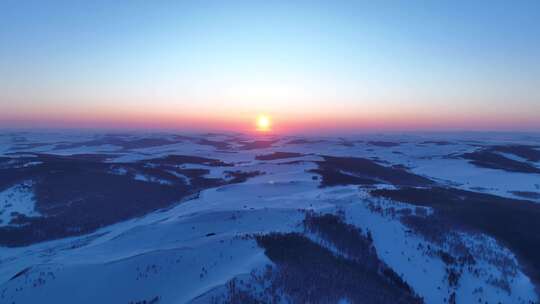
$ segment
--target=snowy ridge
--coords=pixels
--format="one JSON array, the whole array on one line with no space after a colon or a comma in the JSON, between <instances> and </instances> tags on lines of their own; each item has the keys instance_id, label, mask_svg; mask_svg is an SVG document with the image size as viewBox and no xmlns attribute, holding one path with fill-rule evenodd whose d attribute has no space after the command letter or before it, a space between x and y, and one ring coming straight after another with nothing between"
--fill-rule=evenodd
<instances>
[{"instance_id":1,"label":"snowy ridge","mask_svg":"<svg viewBox=\"0 0 540 304\"><path fill-rule=\"evenodd\" d=\"M181 164L184 169L207 169L209 178L223 178L226 171L261 171L265 174L251 177L244 182L207 189L169 207L101 228L92 233L18 247L0 247L0 303L35 303L44 299L52 303L127 303L141 301L157 303L202 303L227 291L226 285L237 277L247 281L253 271L263 271L267 265L274 265L252 236L273 233L302 232L306 209L322 214L344 212L346 222L371 233L379 258L402 278L427 303L449 303L452 296L456 303L530 303L538 300L534 284L525 273L516 255L493 237L478 232L458 231L445 243L436 243L414 231L401 220L407 214L430 216L435 212L433 208L413 206L406 203L372 197L369 192L373 189L396 189L400 187L386 183L371 185L348 185L321 187L321 177L312 172L323 159L321 155L362 157L376 161L385 166L402 165L412 172L448 186L498 195L510 198L517 197L508 191L540 192L536 175L475 167L466 160L447 156L472 151L476 148L455 138L443 139L452 143L424 143L431 139L426 137L389 137L382 139L367 138L347 139L352 145L344 145L342 140L322 138L305 143L297 138L280 138L269 148L242 150L244 139L231 144L228 152L210 145L204 145L193 139L176 143L128 150L121 147L107 149L101 145L55 150L55 142L74 140L66 135L28 137L29 141L44 142L48 145L23 149L25 153L35 152L87 154L109 152L106 162L119 165L111 174L126 174L121 165L138 160L155 159L172 154L202 156L230 163L232 167L214 167L198 164ZM32 190L32 181L6 187L0 194L2 227L12 220L11 212L18 212L27 216L40 216ZM476 263L471 267L447 262L443 252L456 256L453 247L458 242L474 253ZM299 157L258 161L255 157L281 151L301 153ZM215 141L229 141L239 136L217 135L210 138ZM450 283L449 270L461 272L457 283ZM135 175L143 182L154 183L162 181L152 177ZM491 140L488 144L523 141L505 138ZM14 152L14 147L3 147L4 154ZM94 135L89 136L80 142L96 139ZM397 142L393 146L384 142ZM289 144L294 139L299 143Z\"/></svg>"}]
</instances>

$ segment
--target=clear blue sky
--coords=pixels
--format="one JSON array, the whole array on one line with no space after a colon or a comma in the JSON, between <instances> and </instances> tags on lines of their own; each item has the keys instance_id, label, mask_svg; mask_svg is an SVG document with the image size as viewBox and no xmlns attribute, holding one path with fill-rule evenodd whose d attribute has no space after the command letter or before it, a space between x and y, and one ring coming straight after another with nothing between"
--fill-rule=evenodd
<instances>
[{"instance_id":1,"label":"clear blue sky","mask_svg":"<svg viewBox=\"0 0 540 304\"><path fill-rule=\"evenodd\" d=\"M0 4L0 126L80 126L189 127L237 129L246 128L257 114L266 113L283 129L329 128L356 129L459 129L540 130L540 1L96 1L48 1L2 0Z\"/></svg>"}]
</instances>

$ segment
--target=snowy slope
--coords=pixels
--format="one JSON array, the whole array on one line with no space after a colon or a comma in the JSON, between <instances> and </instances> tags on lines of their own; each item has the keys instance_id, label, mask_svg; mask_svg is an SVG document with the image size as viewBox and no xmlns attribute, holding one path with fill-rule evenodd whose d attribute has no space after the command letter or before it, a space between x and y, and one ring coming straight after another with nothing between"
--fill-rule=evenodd
<instances>
[{"instance_id":1,"label":"snowy slope","mask_svg":"<svg viewBox=\"0 0 540 304\"><path fill-rule=\"evenodd\" d=\"M44 142L50 145L24 149L25 152L45 152L66 155L84 153L110 153L109 162L121 163L160 157L172 154L210 157L234 164L233 170L265 172L242 183L204 190L196 197L176 204L172 207L102 228L90 234L20 247L0 247L0 303L37 303L45 300L51 303L126 303L142 301L161 303L188 303L222 287L234 277L245 277L251 272L272 263L250 235L274 232L301 232L305 209L327 214L344 211L347 222L371 231L378 256L407 282L428 303L445 303L454 291L457 303L476 303L480 300L490 303L527 303L538 300L532 281L524 274L514 253L489 236L463 233L459 237L470 248L486 247L496 256L504 256L517 266L510 275L488 259L478 258L477 271L464 269L457 287L448 285L446 264L440 257L429 253L425 248L448 250L445 244L435 244L409 230L392 210L415 209L407 204L372 198L363 187L350 185L322 188L312 172L324 155L376 158L387 166L399 164L409 167L411 171L439 182L466 189L481 188L483 192L514 197L509 191L539 191L540 176L474 167L465 160L446 158L453 153L470 151L475 148L455 138L444 138L454 143L446 145L422 144L432 138L421 136L358 137L352 146L343 145L341 140L321 138L309 143L287 144L292 138L280 138L271 148L223 151L211 146L198 144L194 141L122 151L113 146L84 146L63 150L45 149L57 141L74 141L69 135L51 135L47 137L31 135L27 140ZM31 216L38 216L30 182L9 187L0 192L1 225L8 225L12 211ZM307 154L296 158L260 161L255 156L279 151L295 152ZM209 169L208 177L222 177L226 168L188 164L186 169ZM401 141L397 146L383 147L368 143L375 138L379 141ZM504 275L509 278L509 291L492 282ZM3 153L13 152L12 143L3 138ZM233 136L217 135L211 139L231 141ZM490 144L512 140L505 137L489 140ZM389 185L378 185L374 187L393 187ZM232 147L242 146L233 142Z\"/></svg>"}]
</instances>

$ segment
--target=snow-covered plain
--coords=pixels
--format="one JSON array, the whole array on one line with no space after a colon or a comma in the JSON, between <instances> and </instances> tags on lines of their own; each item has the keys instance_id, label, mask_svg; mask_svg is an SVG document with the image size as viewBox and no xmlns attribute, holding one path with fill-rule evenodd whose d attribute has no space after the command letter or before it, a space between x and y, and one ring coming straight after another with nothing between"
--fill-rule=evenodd
<instances>
[{"instance_id":1,"label":"snow-covered plain","mask_svg":"<svg viewBox=\"0 0 540 304\"><path fill-rule=\"evenodd\" d=\"M408 204L372 197L366 187L355 185L320 187L321 178L313 171L324 156L357 157L372 159L385 166L403 165L411 172L430 179L442 185L517 199L516 192L540 193L540 175L477 167L465 159L452 156L477 150L479 145L512 144L540 145L540 137L532 135L484 134L423 134L365 135L342 138L285 137L271 136L256 139L238 134L184 135L178 138L170 134L149 134L129 135L129 139L150 138L172 139L170 143L125 149L125 142L115 146L114 141L100 142L100 135L45 134L23 133L2 138L1 155L12 158L23 153L36 153L60 155L91 154L106 154L106 163L122 164L174 155L188 155L215 159L234 165L230 167L209 166L198 164L181 165L183 169L207 169L209 178L225 178L227 171L259 171L265 173L249 178L243 182L206 189L195 196L175 203L167 208L101 228L91 233L17 247L0 247L0 303L144 303L203 303L234 278L244 278L272 263L251 236L275 232L303 232L302 223L306 210L312 210L321 214L343 212L347 222L370 232L380 259L401 276L426 303L448 303L453 292L457 303L534 303L538 301L537 290L515 254L492 236L476 232L456 232L454 237L472 252L478 248L485 248L489 254L476 256L475 267L464 267L458 283L453 285L448 282L449 266L435 252L444 251L452 252L451 243L436 243L411 230L400 221L400 209L415 213L415 207ZM32 190L32 180L0 189L1 226L9 226L13 211L30 216L40 216ZM274 152L294 152L304 154L296 157L260 160L256 157ZM272 141L269 147L247 148L243 141ZM222 149L199 139L230 144L229 149ZM151 183L162 182L147 176L135 175L136 179ZM370 188L395 188L387 184L378 184ZM504 258L504 266L493 261ZM496 282L508 282L503 288ZM540 204L540 198L529 199ZM110 174L126 174L121 170Z\"/></svg>"}]
</instances>

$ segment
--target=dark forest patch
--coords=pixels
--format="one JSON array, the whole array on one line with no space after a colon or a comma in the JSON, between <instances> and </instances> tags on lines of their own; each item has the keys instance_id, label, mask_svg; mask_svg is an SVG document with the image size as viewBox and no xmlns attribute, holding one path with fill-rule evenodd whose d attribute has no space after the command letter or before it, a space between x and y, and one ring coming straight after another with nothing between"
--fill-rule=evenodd
<instances>
[{"instance_id":1,"label":"dark forest patch","mask_svg":"<svg viewBox=\"0 0 540 304\"><path fill-rule=\"evenodd\" d=\"M372 195L383 197L416 205L433 207L438 216L453 223L453 225L482 232L494 237L510 248L518 257L526 272L535 282L540 282L540 230L540 205L530 201L506 198L493 195L448 188L434 187L436 188L406 188L395 190L372 190Z\"/></svg>"},{"instance_id":2,"label":"dark forest patch","mask_svg":"<svg viewBox=\"0 0 540 304\"><path fill-rule=\"evenodd\" d=\"M28 150L52 145L53 144L47 143L18 143L20 144L16 144L9 150Z\"/></svg>"},{"instance_id":3,"label":"dark forest patch","mask_svg":"<svg viewBox=\"0 0 540 304\"><path fill-rule=\"evenodd\" d=\"M540 150L538 150L540 146L520 145L500 145L498 146L493 146L489 148L489 150L498 152L511 154L525 159L532 162L540 162Z\"/></svg>"},{"instance_id":4,"label":"dark forest patch","mask_svg":"<svg viewBox=\"0 0 540 304\"><path fill-rule=\"evenodd\" d=\"M378 164L374 161L364 158L323 156L324 160L315 162L319 168L310 171L322 175L321 187L341 185L367 185L381 183L387 183L395 185L410 186L421 186L434 184L431 180L421 176L413 174L401 168L389 167Z\"/></svg>"},{"instance_id":5,"label":"dark forest patch","mask_svg":"<svg viewBox=\"0 0 540 304\"><path fill-rule=\"evenodd\" d=\"M539 192L525 191L511 191L510 193L523 198L530 199L540 199L540 194Z\"/></svg>"},{"instance_id":6,"label":"dark forest patch","mask_svg":"<svg viewBox=\"0 0 540 304\"><path fill-rule=\"evenodd\" d=\"M202 145L211 146L217 149L222 150L228 150L232 147L231 146L229 143L222 141L211 140L205 139L200 139L196 141L197 144Z\"/></svg>"},{"instance_id":7,"label":"dark forest patch","mask_svg":"<svg viewBox=\"0 0 540 304\"><path fill-rule=\"evenodd\" d=\"M342 217L331 214L320 215L313 212L308 212L303 222L304 227L308 232L313 233L319 236L323 239L334 244L337 250L342 253L348 258L363 264L366 269L377 271L382 265L378 258L373 242L371 234L369 231L364 235L361 229L353 225L345 223Z\"/></svg>"},{"instance_id":8,"label":"dark forest patch","mask_svg":"<svg viewBox=\"0 0 540 304\"><path fill-rule=\"evenodd\" d=\"M277 140L258 140L254 141L240 141L241 146L238 148L242 150L247 150L262 149L269 148L273 146L273 144L277 142Z\"/></svg>"},{"instance_id":9,"label":"dark forest patch","mask_svg":"<svg viewBox=\"0 0 540 304\"><path fill-rule=\"evenodd\" d=\"M378 257L370 231L365 233L359 228L344 221L344 214L338 212L338 215L307 212L303 224L305 233L273 233L255 236L258 245L265 250L265 255L274 263L259 271L252 271L248 279L234 278L227 283L225 293L212 299L211 303L231 304L236 303L337 303L344 300L349 303L423 303L423 299L417 296L407 283Z\"/></svg>"},{"instance_id":10,"label":"dark forest patch","mask_svg":"<svg viewBox=\"0 0 540 304\"><path fill-rule=\"evenodd\" d=\"M510 159L497 153L486 150L481 150L473 152L462 154L461 157L468 160L473 164L479 167L502 170L510 172L531 173L535 173L540 174L540 169L528 163Z\"/></svg>"},{"instance_id":11,"label":"dark forest patch","mask_svg":"<svg viewBox=\"0 0 540 304\"><path fill-rule=\"evenodd\" d=\"M270 154L260 155L258 155L254 158L257 160L274 160L290 158L302 157L305 154L293 152L274 152Z\"/></svg>"},{"instance_id":12,"label":"dark forest patch","mask_svg":"<svg viewBox=\"0 0 540 304\"><path fill-rule=\"evenodd\" d=\"M55 150L59 150L77 148L86 146L91 147L105 145L111 145L118 146L125 150L145 148L175 144L183 141L181 140L175 140L163 138L155 138L151 137L147 138L141 138L133 139L125 138L121 136L114 136L108 135L101 138L86 141L71 143L56 144Z\"/></svg>"},{"instance_id":13,"label":"dark forest patch","mask_svg":"<svg viewBox=\"0 0 540 304\"><path fill-rule=\"evenodd\" d=\"M290 145L294 145L311 144L322 143L326 141L322 140L317 140L299 139L295 139L287 142L285 144Z\"/></svg>"},{"instance_id":14,"label":"dark forest patch","mask_svg":"<svg viewBox=\"0 0 540 304\"><path fill-rule=\"evenodd\" d=\"M117 145L120 145L123 149L127 150L145 148L160 146L175 144L181 142L181 141L170 140L163 138L141 138L143 139L127 140L122 140L117 143Z\"/></svg>"},{"instance_id":15,"label":"dark forest patch","mask_svg":"<svg viewBox=\"0 0 540 304\"><path fill-rule=\"evenodd\" d=\"M400 145L400 143L385 141L370 141L366 143L369 145L381 147L395 147Z\"/></svg>"},{"instance_id":16,"label":"dark forest patch","mask_svg":"<svg viewBox=\"0 0 540 304\"><path fill-rule=\"evenodd\" d=\"M246 181L250 178L251 178L265 174L261 171L247 171L249 172L241 171L225 171L225 176L229 179L229 183L242 183Z\"/></svg>"},{"instance_id":17,"label":"dark forest patch","mask_svg":"<svg viewBox=\"0 0 540 304\"><path fill-rule=\"evenodd\" d=\"M14 158L14 162L39 161L40 165L1 167L0 172L0 189L28 180L33 182L32 188L36 201L36 208L43 217L27 217L21 214L12 219L9 226L0 227L0 244L8 246L22 246L37 242L90 233L101 227L142 215L155 210L168 207L177 202L204 189L232 183L239 183L262 173L255 172L229 171L226 179L204 177L209 173L209 169L189 169L181 168L181 164L192 163L213 166L233 166L217 160L191 156L172 155L164 158L128 163L117 164L103 162L105 156L97 155L84 155L62 156L38 154L32 157L22 157ZM142 176L146 179L137 179L136 176Z\"/></svg>"},{"instance_id":18,"label":"dark forest patch","mask_svg":"<svg viewBox=\"0 0 540 304\"><path fill-rule=\"evenodd\" d=\"M412 293L408 286L397 283L389 278L395 276L399 278L395 273L378 272L377 264L366 267L366 264L337 255L306 237L296 233L272 234L257 237L257 243L265 250L265 254L276 264L276 268L269 276L272 281L272 289L281 290L296 303L338 303L341 299L346 299L353 303L420 303L424 301Z\"/></svg>"},{"instance_id":19,"label":"dark forest patch","mask_svg":"<svg viewBox=\"0 0 540 304\"><path fill-rule=\"evenodd\" d=\"M234 165L232 164L226 163L220 160L202 157L186 155L169 155L162 158L151 159L147 161L153 163L163 165L173 166L177 166L183 164L196 164L209 166L216 167L229 167Z\"/></svg>"},{"instance_id":20,"label":"dark forest patch","mask_svg":"<svg viewBox=\"0 0 540 304\"><path fill-rule=\"evenodd\" d=\"M420 143L420 144L427 145L433 145L442 146L451 145L454 143L447 141L425 141Z\"/></svg>"}]
</instances>

